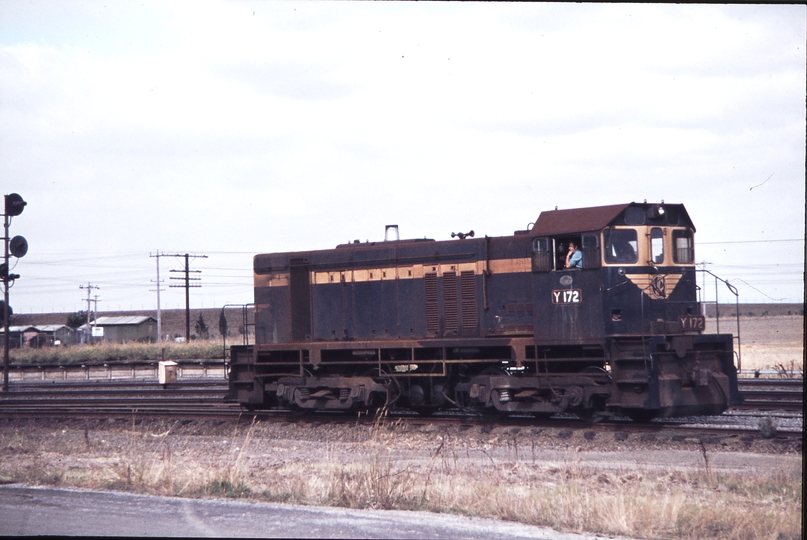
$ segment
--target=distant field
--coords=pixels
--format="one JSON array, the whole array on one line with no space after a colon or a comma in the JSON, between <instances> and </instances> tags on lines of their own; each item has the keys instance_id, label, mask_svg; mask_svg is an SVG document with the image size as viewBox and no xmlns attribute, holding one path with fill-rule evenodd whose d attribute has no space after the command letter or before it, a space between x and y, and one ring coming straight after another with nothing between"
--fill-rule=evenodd
<instances>
[{"instance_id":1,"label":"distant field","mask_svg":"<svg viewBox=\"0 0 807 540\"><path fill-rule=\"evenodd\" d=\"M739 331L741 354L741 366L743 370L752 369L774 369L778 366L783 366L789 369L804 369L804 316L770 316L768 317L741 317ZM729 333L737 337L737 327L736 318L720 317L720 333ZM706 333L715 333L717 325L715 318L707 318ZM735 351L738 343L735 338Z\"/></svg>"}]
</instances>

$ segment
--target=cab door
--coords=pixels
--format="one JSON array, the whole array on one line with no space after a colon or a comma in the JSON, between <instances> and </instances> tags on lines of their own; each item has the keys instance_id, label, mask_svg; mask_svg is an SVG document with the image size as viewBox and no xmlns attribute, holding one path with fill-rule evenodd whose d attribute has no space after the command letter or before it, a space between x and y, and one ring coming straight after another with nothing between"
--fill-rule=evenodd
<instances>
[{"instance_id":1,"label":"cab door","mask_svg":"<svg viewBox=\"0 0 807 540\"><path fill-rule=\"evenodd\" d=\"M579 241L583 248L583 269L569 269L557 268L560 263L554 262L556 246L565 244L560 238L535 239L533 243L533 257L534 325L536 342L551 344L577 344L600 343L604 334L599 243L595 234L585 234Z\"/></svg>"}]
</instances>

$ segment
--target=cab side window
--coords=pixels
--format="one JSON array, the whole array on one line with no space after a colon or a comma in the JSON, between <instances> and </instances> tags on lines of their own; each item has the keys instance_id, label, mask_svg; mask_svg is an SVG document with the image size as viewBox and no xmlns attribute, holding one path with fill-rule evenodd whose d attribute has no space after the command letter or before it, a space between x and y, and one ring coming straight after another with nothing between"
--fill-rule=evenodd
<instances>
[{"instance_id":1,"label":"cab side window","mask_svg":"<svg viewBox=\"0 0 807 540\"><path fill-rule=\"evenodd\" d=\"M565 236L553 238L556 249L556 270L562 270L566 269L566 265L567 257L571 257L575 252L579 252L574 258L577 262L573 268L584 268L585 266L582 259L583 253L581 249L581 236ZM573 244L574 248L570 249Z\"/></svg>"},{"instance_id":2,"label":"cab side window","mask_svg":"<svg viewBox=\"0 0 807 540\"><path fill-rule=\"evenodd\" d=\"M598 236L595 234L586 234L582 236L583 267L588 269L593 268L599 268L601 260L599 250Z\"/></svg>"},{"instance_id":3,"label":"cab side window","mask_svg":"<svg viewBox=\"0 0 807 540\"><path fill-rule=\"evenodd\" d=\"M638 262L638 242L636 229L605 229L603 232L603 247L605 262L613 264L633 264Z\"/></svg>"},{"instance_id":4,"label":"cab side window","mask_svg":"<svg viewBox=\"0 0 807 540\"><path fill-rule=\"evenodd\" d=\"M535 272L549 271L553 269L553 258L552 241L548 238L535 238L533 241L533 246L532 269Z\"/></svg>"},{"instance_id":5,"label":"cab side window","mask_svg":"<svg viewBox=\"0 0 807 540\"><path fill-rule=\"evenodd\" d=\"M673 262L679 264L691 264L695 262L694 253L694 244L692 230L675 230L672 232L673 248Z\"/></svg>"}]
</instances>

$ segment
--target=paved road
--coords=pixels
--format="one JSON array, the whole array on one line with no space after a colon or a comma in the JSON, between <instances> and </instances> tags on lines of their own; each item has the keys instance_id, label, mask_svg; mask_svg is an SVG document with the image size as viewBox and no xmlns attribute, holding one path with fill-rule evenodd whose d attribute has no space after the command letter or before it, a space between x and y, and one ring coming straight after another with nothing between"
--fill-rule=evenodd
<instances>
[{"instance_id":1,"label":"paved road","mask_svg":"<svg viewBox=\"0 0 807 540\"><path fill-rule=\"evenodd\" d=\"M43 535L233 537L378 538L466 538L470 540L501 540L517 538L532 538L550 540L578 540L599 538L594 536L560 534L549 529L485 519L475 519L423 512L383 511L365 511L323 507L307 507L268 503L254 503L242 501L186 499L147 496L124 493L5 485L0 487L0 535L9 536Z\"/></svg>"}]
</instances>

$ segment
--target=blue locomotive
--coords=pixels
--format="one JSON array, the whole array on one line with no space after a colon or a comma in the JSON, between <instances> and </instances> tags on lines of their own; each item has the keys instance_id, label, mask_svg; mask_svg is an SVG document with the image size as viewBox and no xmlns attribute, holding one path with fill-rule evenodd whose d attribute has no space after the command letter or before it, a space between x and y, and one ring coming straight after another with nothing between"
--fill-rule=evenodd
<instances>
[{"instance_id":1,"label":"blue locomotive","mask_svg":"<svg viewBox=\"0 0 807 540\"><path fill-rule=\"evenodd\" d=\"M632 203L599 207L544 211L531 229L498 238L459 234L459 240L391 240L345 244L329 250L255 255L254 260L255 345L231 348L230 394L246 408L280 408L302 410L363 410L380 407L407 409L427 414L440 409L458 409L486 414L529 413L537 416L569 411L587 419L620 414L643 420L654 417L720 413L731 405L740 403L731 334L707 334L697 295L693 223L682 204Z\"/></svg>"}]
</instances>

